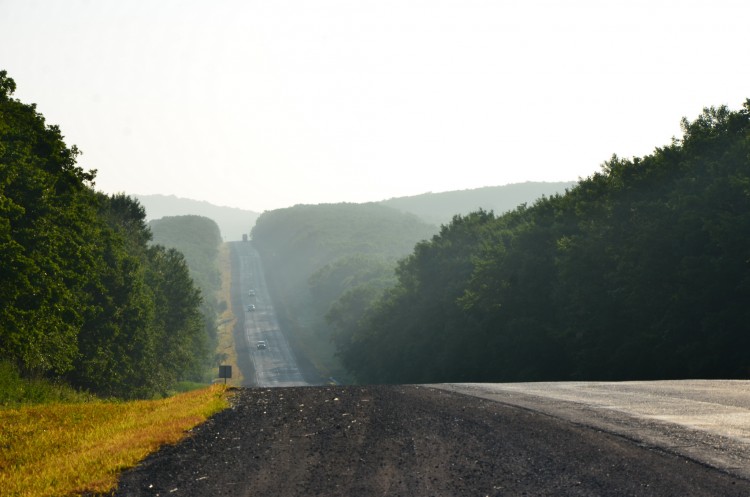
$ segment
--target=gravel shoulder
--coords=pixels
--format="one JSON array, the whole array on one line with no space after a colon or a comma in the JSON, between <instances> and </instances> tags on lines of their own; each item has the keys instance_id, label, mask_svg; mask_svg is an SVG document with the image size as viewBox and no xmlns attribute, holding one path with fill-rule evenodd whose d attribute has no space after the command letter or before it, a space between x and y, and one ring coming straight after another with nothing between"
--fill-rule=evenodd
<instances>
[{"instance_id":1,"label":"gravel shoulder","mask_svg":"<svg viewBox=\"0 0 750 497\"><path fill-rule=\"evenodd\" d=\"M627 439L498 402L420 386L338 386L236 390L232 407L208 420L178 445L165 447L122 475L116 496L279 496L312 495L341 496L553 495L600 496L749 496L750 482L651 447L642 447Z\"/></svg>"}]
</instances>

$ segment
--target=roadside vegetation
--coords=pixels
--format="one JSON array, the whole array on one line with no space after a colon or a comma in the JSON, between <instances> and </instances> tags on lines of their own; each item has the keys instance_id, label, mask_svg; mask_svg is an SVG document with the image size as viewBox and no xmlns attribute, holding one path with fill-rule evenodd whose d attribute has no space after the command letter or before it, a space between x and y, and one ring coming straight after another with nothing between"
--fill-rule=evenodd
<instances>
[{"instance_id":1,"label":"roadside vegetation","mask_svg":"<svg viewBox=\"0 0 750 497\"><path fill-rule=\"evenodd\" d=\"M150 243L152 234L145 221L145 210L136 200L123 194L106 195L94 189L95 171L85 171L76 165L79 149L65 145L60 128L48 125L35 107L13 98L15 82L0 70L0 359L16 366L24 378L43 378L63 382L100 396L132 399L166 395L181 382L206 382L206 370L213 365L215 334L202 309L205 302L189 271L184 255L176 249Z\"/></svg>"},{"instance_id":2,"label":"roadside vegetation","mask_svg":"<svg viewBox=\"0 0 750 497\"><path fill-rule=\"evenodd\" d=\"M216 222L208 218L194 215L185 215L181 216L172 216L150 221L148 226L152 234L152 244L179 251L183 255L191 277L201 296L200 309L203 319L207 341L207 351L216 351L218 344L218 324L219 314L226 310L228 301L221 294L222 277L229 278L229 273L220 273L219 262L219 254L222 243L220 231ZM215 355L205 357L203 362L209 366L204 372L203 376L194 375L194 381L202 381L208 383L215 377L220 357Z\"/></svg>"},{"instance_id":3,"label":"roadside vegetation","mask_svg":"<svg viewBox=\"0 0 750 497\"><path fill-rule=\"evenodd\" d=\"M28 398L22 403L0 409L0 494L4 497L52 497L108 493L116 488L117 478L121 471L135 465L147 455L165 444L175 443L187 435L191 429L227 406L223 384L161 399L122 402L84 399L74 402L67 400L24 405ZM54 393L47 401L57 397Z\"/></svg>"},{"instance_id":4,"label":"roadside vegetation","mask_svg":"<svg viewBox=\"0 0 750 497\"><path fill-rule=\"evenodd\" d=\"M218 259L218 263L221 276L221 287L217 298L221 302L217 333L217 364L228 365L232 367L232 378L226 380L226 385L240 386L244 383L244 378L238 365L237 348L234 337L234 329L237 321L232 304L231 292L232 284L231 252L228 244L224 243L220 247Z\"/></svg>"},{"instance_id":5,"label":"roadside vegetation","mask_svg":"<svg viewBox=\"0 0 750 497\"><path fill-rule=\"evenodd\" d=\"M615 156L603 164L601 171L579 182L564 194L546 197L499 216L484 210L456 217L429 240L418 243L412 254L398 263L397 283L384 292L360 298L349 291L334 304L333 326L337 352L347 369L361 383L408 383L474 381L601 380L750 377L750 214L750 99L740 111L710 107L693 121L682 120L683 136L642 158L623 159Z\"/></svg>"},{"instance_id":6,"label":"roadside vegetation","mask_svg":"<svg viewBox=\"0 0 750 497\"><path fill-rule=\"evenodd\" d=\"M393 283L393 269L398 259L408 254L416 242L432 235L437 228L420 220L417 216L376 204L343 204L304 205L264 212L257 220L252 230L253 243L260 253L266 272L266 277L282 329L290 333L292 345L304 354L324 377L334 376L338 381L345 380L346 374L335 355L335 350L331 338L332 329L325 318L333 302L349 289L376 291Z\"/></svg>"},{"instance_id":7,"label":"roadside vegetation","mask_svg":"<svg viewBox=\"0 0 750 497\"><path fill-rule=\"evenodd\" d=\"M53 381L42 378L35 378L23 379L14 365L6 361L0 361L0 409L7 408L13 408L25 405L57 403L74 403L91 401L97 399L93 395L79 391L71 387L66 383L61 381Z\"/></svg>"},{"instance_id":8,"label":"roadside vegetation","mask_svg":"<svg viewBox=\"0 0 750 497\"><path fill-rule=\"evenodd\" d=\"M216 224L202 217L162 223L172 229L169 247L152 242L152 232L145 220L145 210L136 200L124 194L106 195L94 189L95 171L85 171L76 165L78 150L65 144L59 127L47 125L35 106L14 100L15 82L0 70L0 496L59 496L110 492L120 471L133 465L163 444L176 442L207 417L227 406L224 385L207 386L216 372L217 314L226 310L213 296L220 289L216 261L220 239ZM177 248L175 229L181 235L190 260Z\"/></svg>"}]
</instances>

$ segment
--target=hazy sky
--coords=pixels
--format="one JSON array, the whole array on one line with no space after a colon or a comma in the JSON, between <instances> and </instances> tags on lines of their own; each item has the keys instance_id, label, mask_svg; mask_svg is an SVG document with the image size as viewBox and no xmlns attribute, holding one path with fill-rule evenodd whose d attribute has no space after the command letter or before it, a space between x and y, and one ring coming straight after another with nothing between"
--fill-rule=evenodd
<instances>
[{"instance_id":1,"label":"hazy sky","mask_svg":"<svg viewBox=\"0 0 750 497\"><path fill-rule=\"evenodd\" d=\"M295 0L0 0L0 64L18 84L17 99L35 104L50 124L59 124L68 144L76 144L83 152L79 165L99 171L95 187L106 192L161 193L260 211L302 203L371 201L400 196L530 181L563 181L591 175L614 153L624 157L643 156L680 135L680 118L694 119L704 107L724 104L738 110L750 93L750 0Z\"/></svg>"}]
</instances>

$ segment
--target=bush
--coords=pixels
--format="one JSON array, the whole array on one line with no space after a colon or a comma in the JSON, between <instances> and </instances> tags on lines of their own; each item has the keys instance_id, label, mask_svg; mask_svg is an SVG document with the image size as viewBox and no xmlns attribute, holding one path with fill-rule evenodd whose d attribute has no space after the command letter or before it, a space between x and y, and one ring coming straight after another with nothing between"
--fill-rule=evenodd
<instances>
[{"instance_id":1,"label":"bush","mask_svg":"<svg viewBox=\"0 0 750 497\"><path fill-rule=\"evenodd\" d=\"M13 407L24 404L41 404L59 402L85 402L95 399L92 395L77 391L66 384L45 379L22 379L16 365L6 361L0 361L0 407Z\"/></svg>"}]
</instances>

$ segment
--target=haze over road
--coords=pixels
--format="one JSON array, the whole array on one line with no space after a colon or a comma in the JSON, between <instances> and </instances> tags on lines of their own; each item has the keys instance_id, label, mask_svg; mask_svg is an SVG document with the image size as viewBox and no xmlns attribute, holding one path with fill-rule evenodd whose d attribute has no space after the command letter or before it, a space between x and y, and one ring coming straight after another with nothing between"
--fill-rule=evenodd
<instances>
[{"instance_id":1,"label":"haze over road","mask_svg":"<svg viewBox=\"0 0 750 497\"><path fill-rule=\"evenodd\" d=\"M244 386L271 387L283 387L308 385L299 367L295 356L286 338L280 328L268 291L259 255L250 242L233 242L232 246L235 252L239 267L233 271L234 277L239 276L239 284L232 289L240 293L240 297L233 296L233 302L241 302L242 308L234 311L238 314L243 313L239 323L244 322L244 340L247 347L238 347L238 354L246 350L253 368L255 381ZM265 348L257 347L260 340L266 344ZM252 375L245 375L247 379Z\"/></svg>"},{"instance_id":2,"label":"haze over road","mask_svg":"<svg viewBox=\"0 0 750 497\"><path fill-rule=\"evenodd\" d=\"M516 406L550 415L562 420L622 436L641 445L654 447L686 457L745 479L750 479L750 381L730 380L681 380L677 381L590 382L554 382L495 384L448 384L431 386Z\"/></svg>"}]
</instances>

